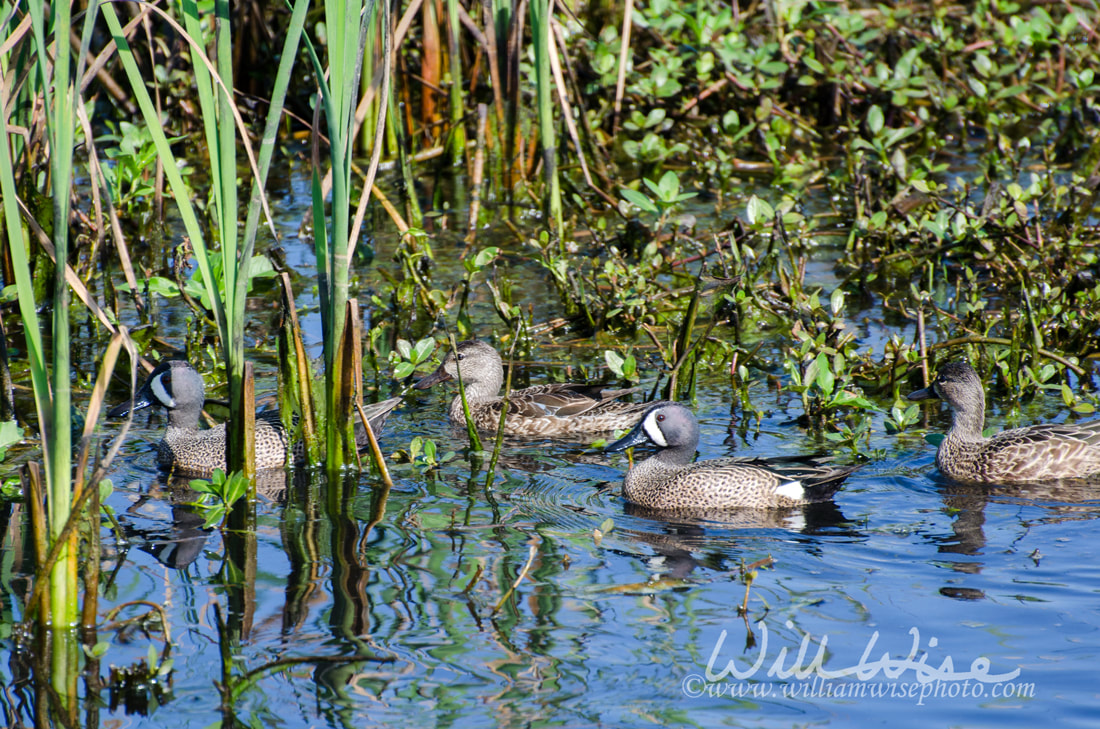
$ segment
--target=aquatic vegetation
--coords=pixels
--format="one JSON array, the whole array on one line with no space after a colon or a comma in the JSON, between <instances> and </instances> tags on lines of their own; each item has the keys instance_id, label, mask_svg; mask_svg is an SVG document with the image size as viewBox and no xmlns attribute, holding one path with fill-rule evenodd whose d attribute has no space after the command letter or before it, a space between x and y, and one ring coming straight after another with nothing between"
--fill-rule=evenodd
<instances>
[{"instance_id":1,"label":"aquatic vegetation","mask_svg":"<svg viewBox=\"0 0 1100 729\"><path fill-rule=\"evenodd\" d=\"M399 451L393 454L393 460L397 463L410 463L421 475L437 469L454 459L456 455L455 451L440 452L437 445L432 439L419 436L415 436L410 442L408 449Z\"/></svg>"},{"instance_id":2,"label":"aquatic vegetation","mask_svg":"<svg viewBox=\"0 0 1100 729\"><path fill-rule=\"evenodd\" d=\"M209 479L196 479L189 482L190 488L200 494L200 498L191 504L205 517L204 528L210 528L217 526L224 528L230 513L236 504L247 496L249 488L248 478L238 471L227 475L222 469L216 469Z\"/></svg>"}]
</instances>

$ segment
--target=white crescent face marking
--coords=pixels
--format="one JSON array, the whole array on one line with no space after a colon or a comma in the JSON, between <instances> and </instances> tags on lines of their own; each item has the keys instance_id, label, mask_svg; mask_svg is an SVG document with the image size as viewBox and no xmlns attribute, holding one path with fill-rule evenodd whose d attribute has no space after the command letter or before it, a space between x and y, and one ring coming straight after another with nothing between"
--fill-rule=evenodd
<instances>
[{"instance_id":1,"label":"white crescent face marking","mask_svg":"<svg viewBox=\"0 0 1100 729\"><path fill-rule=\"evenodd\" d=\"M152 391L161 404L168 408L176 408L176 402L169 392L162 381L164 372L153 379L151 386Z\"/></svg>"},{"instance_id":2,"label":"white crescent face marking","mask_svg":"<svg viewBox=\"0 0 1100 729\"><path fill-rule=\"evenodd\" d=\"M656 413L652 413L645 419L643 427L646 433L651 440L659 447L668 447L668 443L656 421Z\"/></svg>"},{"instance_id":3,"label":"white crescent face marking","mask_svg":"<svg viewBox=\"0 0 1100 729\"><path fill-rule=\"evenodd\" d=\"M779 485L775 490L777 495L786 497L793 500L801 500L805 498L805 490L801 482L796 480Z\"/></svg>"}]
</instances>

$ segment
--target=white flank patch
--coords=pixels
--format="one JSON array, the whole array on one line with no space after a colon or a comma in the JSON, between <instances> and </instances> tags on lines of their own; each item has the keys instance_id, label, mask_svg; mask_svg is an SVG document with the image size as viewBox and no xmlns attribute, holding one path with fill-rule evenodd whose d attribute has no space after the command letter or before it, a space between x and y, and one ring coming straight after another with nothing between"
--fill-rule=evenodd
<instances>
[{"instance_id":1,"label":"white flank patch","mask_svg":"<svg viewBox=\"0 0 1100 729\"><path fill-rule=\"evenodd\" d=\"M644 420L644 429L650 439L659 447L668 447L668 443L656 421L656 413L652 413Z\"/></svg>"},{"instance_id":2,"label":"white flank patch","mask_svg":"<svg viewBox=\"0 0 1100 729\"><path fill-rule=\"evenodd\" d=\"M800 481L797 480L779 485L776 489L776 495L785 497L794 500L801 500L805 498L805 491Z\"/></svg>"},{"instance_id":3,"label":"white flank patch","mask_svg":"<svg viewBox=\"0 0 1100 729\"><path fill-rule=\"evenodd\" d=\"M152 390L157 399L167 408L175 408L177 403L165 387L162 381L163 373L152 380Z\"/></svg>"}]
</instances>

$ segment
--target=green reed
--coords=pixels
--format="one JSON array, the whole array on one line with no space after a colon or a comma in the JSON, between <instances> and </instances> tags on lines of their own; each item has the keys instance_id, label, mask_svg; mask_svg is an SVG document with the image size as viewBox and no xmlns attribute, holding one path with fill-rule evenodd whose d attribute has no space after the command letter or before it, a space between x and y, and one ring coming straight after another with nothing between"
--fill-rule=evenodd
<instances>
[{"instance_id":1,"label":"green reed","mask_svg":"<svg viewBox=\"0 0 1100 729\"><path fill-rule=\"evenodd\" d=\"M214 4L213 43L216 50L216 65L208 59L200 11L194 0L184 0L181 5L183 27L167 16L163 16L189 43L211 172L213 206L211 223L220 246L217 254L209 246L138 67L113 7L107 4L103 12L117 44L120 59L163 164L169 187L192 245L196 264L204 282L222 345L223 358L229 378L230 400L230 423L242 423L255 406L242 400L244 369L244 341L245 309L256 233L261 209L270 217L263 189L274 147L276 135L308 4L305 0L296 1L286 38L257 163L239 112L230 91L233 85L231 21L230 5L222 0ZM237 157L238 131L254 177L244 238L238 232ZM229 427L228 457L230 470L256 471L246 441L254 438L254 429ZM215 274L215 255L220 255L221 278Z\"/></svg>"},{"instance_id":2,"label":"green reed","mask_svg":"<svg viewBox=\"0 0 1100 729\"><path fill-rule=\"evenodd\" d=\"M533 68L537 102L537 116L543 161L544 175L549 189L548 216L561 242L564 233L562 202L557 166L556 132L553 115L553 92L550 55L553 51L551 20L549 0L533 0L530 4L531 29L535 60Z\"/></svg>"},{"instance_id":3,"label":"green reed","mask_svg":"<svg viewBox=\"0 0 1100 729\"><path fill-rule=\"evenodd\" d=\"M466 144L466 136L464 124L465 110L464 106L463 81L460 47L460 21L458 0L447 0L447 14L449 35L448 42L448 61L449 99L451 126L449 140L447 145L452 163L458 165L463 161Z\"/></svg>"},{"instance_id":4,"label":"green reed","mask_svg":"<svg viewBox=\"0 0 1100 729\"><path fill-rule=\"evenodd\" d=\"M29 128L44 126L49 153L49 175L45 194L52 201L51 236L40 230L32 214L23 225L12 150L13 142L21 165L26 162L24 146L5 130L0 140L0 191L19 307L23 325L45 467L46 490L41 492L37 463L28 464L28 499L39 567L33 590L43 600L32 595L26 606L29 615L38 610L39 623L52 629L48 652L39 658L61 712L75 717L79 650L75 628L79 624L78 535L75 526L83 513L86 494L81 477L74 481L72 449L72 418L69 289L67 279L70 244L69 220L74 176L74 151L78 126L79 91L74 81L82 74L96 14L94 0L85 15L74 69L70 38L74 31L71 8L65 3L47 8L42 1L27 4L30 34L19 30L15 8L5 7L4 57L0 61L6 75L15 65L27 71L14 94L38 101L42 116L25 117ZM48 358L39 324L27 234L31 228L38 230L42 250L52 245L52 350ZM7 75L0 91L0 104L7 111L12 91ZM44 257L36 261L39 277L46 264ZM24 183L32 196L31 184L24 169ZM95 551L88 558L99 560Z\"/></svg>"},{"instance_id":5,"label":"green reed","mask_svg":"<svg viewBox=\"0 0 1100 729\"><path fill-rule=\"evenodd\" d=\"M331 182L331 224L324 214L324 197L318 165L314 165L312 190L313 200L314 242L318 273L326 372L325 383L326 423L325 427L326 465L331 472L352 461L355 455L352 401L342 395L350 389L346 379L350 374L340 367L340 344L345 327L350 272L356 241L351 238L351 203L357 103L368 31L375 16L383 29L384 54L390 54L388 5L383 2L381 13L375 14L373 0L368 3L326 0L325 8L328 48L328 68L324 67L313 46L307 43L307 49L317 77L319 104L324 113L328 133ZM369 182L361 195L370 196ZM318 159L316 146L313 155Z\"/></svg>"}]
</instances>

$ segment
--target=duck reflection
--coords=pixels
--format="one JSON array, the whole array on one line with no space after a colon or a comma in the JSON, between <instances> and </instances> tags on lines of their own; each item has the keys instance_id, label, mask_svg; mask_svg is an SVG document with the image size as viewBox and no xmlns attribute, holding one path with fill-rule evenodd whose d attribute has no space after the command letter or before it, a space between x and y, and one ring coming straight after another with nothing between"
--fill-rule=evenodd
<instances>
[{"instance_id":1,"label":"duck reflection","mask_svg":"<svg viewBox=\"0 0 1100 729\"><path fill-rule=\"evenodd\" d=\"M974 575L980 574L985 564L981 557L988 543L984 529L986 521L986 510L991 503L1026 505L1038 507L1042 515L1027 522L1046 524L1080 520L1091 520L1100 517L1100 481L1094 478L1084 479L1051 480L1047 482L998 485L968 484L951 481L937 473L934 477L938 486L944 508L952 517L950 534L932 535L931 540L938 543L938 551L942 554L952 554L972 558L952 560L945 562L955 572ZM970 601L986 597L982 591L951 585L940 589L941 595Z\"/></svg>"},{"instance_id":2,"label":"duck reflection","mask_svg":"<svg viewBox=\"0 0 1100 729\"><path fill-rule=\"evenodd\" d=\"M741 554L729 548L738 541L731 531L782 530L790 534L817 536L824 534L857 536L857 531L834 502L822 502L787 508L755 509L692 509L660 510L647 508L624 501L624 514L639 521L617 530L640 544L644 544L657 553L657 558L649 560L650 566L661 579L684 579L700 566L712 569L730 569L728 557L740 558ZM806 540L808 549L816 549L816 540Z\"/></svg>"},{"instance_id":3,"label":"duck reflection","mask_svg":"<svg viewBox=\"0 0 1100 729\"><path fill-rule=\"evenodd\" d=\"M119 523L128 541L167 567L178 570L184 570L196 561L203 552L212 529L204 528L205 519L192 504L201 498L201 494L190 487L191 478L175 477L160 472L148 488L120 515ZM276 503L285 502L289 486L308 481L308 473L301 468L289 473L281 470L269 470L257 474L256 487L258 497Z\"/></svg>"}]
</instances>

